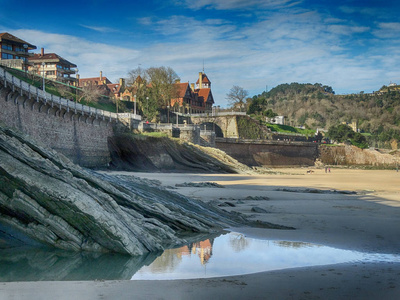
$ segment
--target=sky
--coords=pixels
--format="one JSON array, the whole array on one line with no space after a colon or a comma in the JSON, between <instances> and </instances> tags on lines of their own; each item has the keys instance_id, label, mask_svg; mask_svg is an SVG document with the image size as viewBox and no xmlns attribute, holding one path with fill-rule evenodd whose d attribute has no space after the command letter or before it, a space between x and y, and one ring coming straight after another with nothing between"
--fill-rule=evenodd
<instances>
[{"instance_id":1,"label":"sky","mask_svg":"<svg viewBox=\"0 0 400 300\"><path fill-rule=\"evenodd\" d=\"M394 0L168 0L127 1L83 0L59 1L0 0L0 32L8 32L38 47L35 54L43 47L47 53L55 53L77 65L81 77L98 77L100 71L113 82L126 77L129 71L139 67L143 68L164 66L173 68L183 82L196 83L199 72L204 70L211 82L212 91L216 106L227 107L226 95L233 86L237 85L248 91L250 98L283 83L320 83L331 86L337 94L343 94L375 91L391 82L400 83L400 1Z\"/></svg>"}]
</instances>

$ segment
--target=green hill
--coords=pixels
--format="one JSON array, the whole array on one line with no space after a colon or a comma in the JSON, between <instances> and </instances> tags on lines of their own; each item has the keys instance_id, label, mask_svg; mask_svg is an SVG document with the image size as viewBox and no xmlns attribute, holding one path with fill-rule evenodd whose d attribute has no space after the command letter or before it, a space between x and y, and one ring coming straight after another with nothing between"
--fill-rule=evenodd
<instances>
[{"instance_id":1,"label":"green hill","mask_svg":"<svg viewBox=\"0 0 400 300\"><path fill-rule=\"evenodd\" d=\"M361 92L357 94L343 95L335 95L332 87L320 84L308 84L292 83L290 84L281 84L267 92L254 96L248 103L248 113L255 116L266 116L272 112L286 117L286 124L293 126L304 126L309 129L324 128L327 130L331 127L345 122L349 124L355 122L360 132L367 133L368 142L371 146L382 147L389 147L392 140L400 141L400 92L396 90L387 89L378 93L368 94Z\"/></svg>"}]
</instances>

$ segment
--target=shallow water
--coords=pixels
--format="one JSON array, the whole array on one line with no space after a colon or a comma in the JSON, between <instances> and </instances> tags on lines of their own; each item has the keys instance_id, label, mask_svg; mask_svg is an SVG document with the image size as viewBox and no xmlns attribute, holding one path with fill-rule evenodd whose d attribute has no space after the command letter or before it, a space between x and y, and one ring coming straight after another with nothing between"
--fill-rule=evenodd
<instances>
[{"instance_id":1,"label":"shallow water","mask_svg":"<svg viewBox=\"0 0 400 300\"><path fill-rule=\"evenodd\" d=\"M245 274L280 269L361 261L371 262L386 261L400 262L400 257L396 255L363 253L300 242L260 240L249 238L237 233L230 233L213 238L207 239L178 248L166 250L162 253L152 253L138 257L133 257L115 254L76 253L58 250L48 250L37 248L18 248L0 250L0 281L36 281L47 280L52 281L75 280L148 280L202 278Z\"/></svg>"},{"instance_id":2,"label":"shallow water","mask_svg":"<svg viewBox=\"0 0 400 300\"><path fill-rule=\"evenodd\" d=\"M361 261L369 262L390 261L400 262L400 256L389 254L372 254L340 249L308 243L301 242L277 241L253 239L237 233L230 233L216 238L196 243L190 248L186 246L178 249L168 249L150 265L142 268L131 278L135 280L150 280L181 279L204 278L237 275L290 268L323 265Z\"/></svg>"}]
</instances>

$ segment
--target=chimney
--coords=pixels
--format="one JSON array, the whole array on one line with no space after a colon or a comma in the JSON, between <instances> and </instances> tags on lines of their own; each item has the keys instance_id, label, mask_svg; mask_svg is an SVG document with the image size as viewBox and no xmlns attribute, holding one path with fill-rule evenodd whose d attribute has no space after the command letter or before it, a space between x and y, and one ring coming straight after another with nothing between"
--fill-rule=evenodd
<instances>
[{"instance_id":1,"label":"chimney","mask_svg":"<svg viewBox=\"0 0 400 300\"><path fill-rule=\"evenodd\" d=\"M100 75L99 80L102 84L102 71L100 71Z\"/></svg>"},{"instance_id":2,"label":"chimney","mask_svg":"<svg viewBox=\"0 0 400 300\"><path fill-rule=\"evenodd\" d=\"M181 84L180 79L176 79L178 80L175 80L175 83L179 84L180 82Z\"/></svg>"},{"instance_id":3,"label":"chimney","mask_svg":"<svg viewBox=\"0 0 400 300\"><path fill-rule=\"evenodd\" d=\"M203 73L201 72L199 72L199 89L203 88L202 87L202 77Z\"/></svg>"},{"instance_id":4,"label":"chimney","mask_svg":"<svg viewBox=\"0 0 400 300\"><path fill-rule=\"evenodd\" d=\"M192 91L194 91L195 90L194 83L191 83L190 86Z\"/></svg>"},{"instance_id":5,"label":"chimney","mask_svg":"<svg viewBox=\"0 0 400 300\"><path fill-rule=\"evenodd\" d=\"M44 56L44 48L41 48L41 56Z\"/></svg>"},{"instance_id":6,"label":"chimney","mask_svg":"<svg viewBox=\"0 0 400 300\"><path fill-rule=\"evenodd\" d=\"M125 85L125 80L122 78L119 79L119 84L122 89Z\"/></svg>"}]
</instances>

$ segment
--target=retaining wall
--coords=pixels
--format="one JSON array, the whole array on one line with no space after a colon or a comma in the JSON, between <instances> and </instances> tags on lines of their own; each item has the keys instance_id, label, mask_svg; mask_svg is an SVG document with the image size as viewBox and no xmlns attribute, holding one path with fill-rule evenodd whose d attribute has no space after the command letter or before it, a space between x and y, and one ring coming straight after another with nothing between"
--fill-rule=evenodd
<instances>
[{"instance_id":1,"label":"retaining wall","mask_svg":"<svg viewBox=\"0 0 400 300\"><path fill-rule=\"evenodd\" d=\"M86 114L78 113L72 109L61 108L53 103L42 101L44 100L32 96L17 87L10 86L2 81L0 83L0 121L7 126L15 128L24 133L31 136L36 140L70 158L73 162L85 167L103 167L108 165L110 161L110 155L107 144L108 138L113 135L112 122L96 114Z\"/></svg>"},{"instance_id":2,"label":"retaining wall","mask_svg":"<svg viewBox=\"0 0 400 300\"><path fill-rule=\"evenodd\" d=\"M216 138L216 148L220 149L240 162L250 166L270 166L274 167L285 166L313 166L318 155L318 147L316 143L282 141L260 140L259 141L253 140L226 139Z\"/></svg>"}]
</instances>

